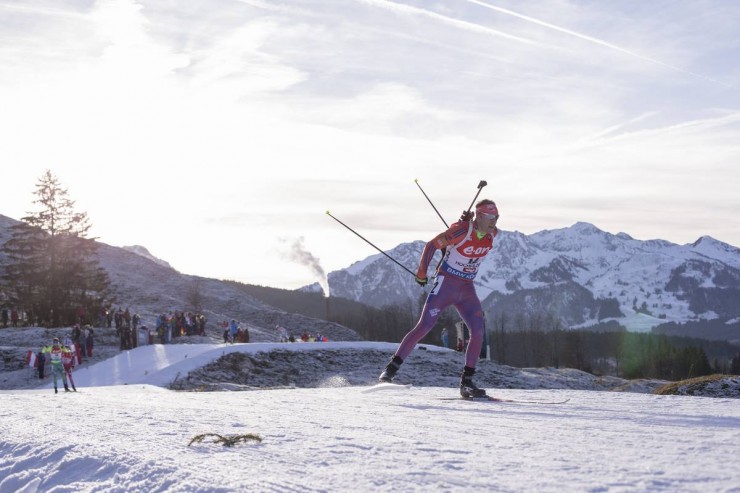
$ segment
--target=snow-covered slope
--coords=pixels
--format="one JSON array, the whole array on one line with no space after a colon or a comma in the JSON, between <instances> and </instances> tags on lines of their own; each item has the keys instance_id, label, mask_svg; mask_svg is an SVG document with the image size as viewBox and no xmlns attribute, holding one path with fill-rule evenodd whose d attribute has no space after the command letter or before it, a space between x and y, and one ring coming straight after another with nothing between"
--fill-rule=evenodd
<instances>
[{"instance_id":1,"label":"snow-covered slope","mask_svg":"<svg viewBox=\"0 0 740 493\"><path fill-rule=\"evenodd\" d=\"M432 363L450 351L416 350L425 371L415 370L414 387L366 393L364 387L346 386L357 361L330 359L331 352L389 351L388 345L365 346L369 343L344 343L328 349L321 343L275 345L247 344L228 346L216 344L144 347L129 351L76 374L79 392L54 394L46 384L42 389L0 391L0 493L42 491L186 492L277 491L452 491L614 491L678 492L735 491L740 483L740 473L729 458L737 456L740 439L740 410L736 399L577 390L572 387L532 390L492 388L490 392L504 398L527 401L569 399L566 404L497 403L445 400L456 393ZM315 352L326 377L311 388L254 389L241 392L177 392L160 387L175 375L184 375L227 353L251 355L269 363L279 346L303 354ZM548 369L526 373L532 383L547 381ZM240 438L245 438L229 448L214 440ZM277 367L259 366L254 372L274 371Z\"/></svg>"},{"instance_id":2,"label":"snow-covered slope","mask_svg":"<svg viewBox=\"0 0 740 493\"><path fill-rule=\"evenodd\" d=\"M143 257L153 261L165 267L172 268L170 264L166 261L152 255L146 247L139 245L123 246L123 249L139 255Z\"/></svg>"}]
</instances>

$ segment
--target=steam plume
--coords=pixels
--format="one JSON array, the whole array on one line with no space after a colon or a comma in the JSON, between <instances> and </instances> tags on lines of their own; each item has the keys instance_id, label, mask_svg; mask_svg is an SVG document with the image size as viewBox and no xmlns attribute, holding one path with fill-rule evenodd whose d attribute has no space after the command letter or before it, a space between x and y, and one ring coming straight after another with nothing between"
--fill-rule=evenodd
<instances>
[{"instance_id":1,"label":"steam plume","mask_svg":"<svg viewBox=\"0 0 740 493\"><path fill-rule=\"evenodd\" d=\"M328 280L325 272L320 263L320 260L307 250L304 245L304 237L299 237L293 241L290 249L289 256L290 259L302 265L309 267L313 273L318 279L318 281L323 290L326 297L330 296Z\"/></svg>"}]
</instances>

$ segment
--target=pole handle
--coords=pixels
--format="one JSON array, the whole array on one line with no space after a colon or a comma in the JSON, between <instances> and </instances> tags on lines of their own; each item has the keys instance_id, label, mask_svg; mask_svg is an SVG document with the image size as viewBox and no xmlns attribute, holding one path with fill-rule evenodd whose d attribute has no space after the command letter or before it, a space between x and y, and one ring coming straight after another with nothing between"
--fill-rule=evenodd
<instances>
[{"instance_id":1,"label":"pole handle","mask_svg":"<svg viewBox=\"0 0 740 493\"><path fill-rule=\"evenodd\" d=\"M482 189L488 184L485 180L481 180L478 185L478 190L473 200L468 208L465 214L469 214Z\"/></svg>"}]
</instances>

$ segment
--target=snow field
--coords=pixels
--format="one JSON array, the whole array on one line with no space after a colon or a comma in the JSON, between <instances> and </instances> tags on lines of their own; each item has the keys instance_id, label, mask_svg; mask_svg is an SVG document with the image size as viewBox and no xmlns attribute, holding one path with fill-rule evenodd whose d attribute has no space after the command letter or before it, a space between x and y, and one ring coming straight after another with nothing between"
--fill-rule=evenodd
<instances>
[{"instance_id":1,"label":"snow field","mask_svg":"<svg viewBox=\"0 0 740 493\"><path fill-rule=\"evenodd\" d=\"M557 405L443 401L452 391L448 388L431 387L364 393L356 387L205 393L171 391L139 384L81 389L79 393L54 395L47 390L6 391L0 394L3 404L0 414L0 492L23 491L302 491L471 491L592 491L625 492L740 491L740 476L733 459L740 451L740 409L737 400L569 390L494 390L500 397L545 400L571 398L569 404ZM206 442L187 446L192 438L201 433L235 434L256 433L264 440L228 447Z\"/></svg>"}]
</instances>

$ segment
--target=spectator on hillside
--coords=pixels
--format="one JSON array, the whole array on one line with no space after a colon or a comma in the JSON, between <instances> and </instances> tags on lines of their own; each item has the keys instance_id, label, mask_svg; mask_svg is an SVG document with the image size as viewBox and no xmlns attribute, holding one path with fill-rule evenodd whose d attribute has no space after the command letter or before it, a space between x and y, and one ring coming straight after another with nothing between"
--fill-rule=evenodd
<instances>
[{"instance_id":1,"label":"spectator on hillside","mask_svg":"<svg viewBox=\"0 0 740 493\"><path fill-rule=\"evenodd\" d=\"M12 309L11 312L11 322L13 327L18 327L18 323L19 319L18 311L16 309Z\"/></svg>"},{"instance_id":2,"label":"spectator on hillside","mask_svg":"<svg viewBox=\"0 0 740 493\"><path fill-rule=\"evenodd\" d=\"M42 349L38 351L36 364L38 369L39 379L42 380L44 379L45 369L45 363L46 359L45 354L42 347Z\"/></svg>"},{"instance_id":3,"label":"spectator on hillside","mask_svg":"<svg viewBox=\"0 0 740 493\"><path fill-rule=\"evenodd\" d=\"M97 327L102 328L104 328L107 322L107 319L108 311L106 307L101 307L98 316Z\"/></svg>"},{"instance_id":4,"label":"spectator on hillside","mask_svg":"<svg viewBox=\"0 0 740 493\"><path fill-rule=\"evenodd\" d=\"M92 327L87 326L87 333L85 341L85 345L86 355L90 359L92 356L94 344L93 331Z\"/></svg>"},{"instance_id":5,"label":"spectator on hillside","mask_svg":"<svg viewBox=\"0 0 740 493\"><path fill-rule=\"evenodd\" d=\"M135 349L139 346L140 334L139 336L140 329L138 325L139 320L137 319L135 326L133 320L136 314L132 317L132 327L130 331L131 337L131 349Z\"/></svg>"},{"instance_id":6,"label":"spectator on hillside","mask_svg":"<svg viewBox=\"0 0 740 493\"><path fill-rule=\"evenodd\" d=\"M234 340L235 341L237 333L239 327L235 319L232 319L229 326L231 340L233 344Z\"/></svg>"},{"instance_id":7,"label":"spectator on hillside","mask_svg":"<svg viewBox=\"0 0 740 493\"><path fill-rule=\"evenodd\" d=\"M123 326L124 319L123 318L123 311L120 307L115 311L114 316L114 323L116 331L116 335L120 337Z\"/></svg>"},{"instance_id":8,"label":"spectator on hillside","mask_svg":"<svg viewBox=\"0 0 740 493\"><path fill-rule=\"evenodd\" d=\"M9 312L7 308L3 306L2 313L2 318L3 328L7 328L9 320Z\"/></svg>"},{"instance_id":9,"label":"spectator on hillside","mask_svg":"<svg viewBox=\"0 0 740 493\"><path fill-rule=\"evenodd\" d=\"M205 316L201 314L198 319L199 329L199 335L204 336L206 335L206 318Z\"/></svg>"},{"instance_id":10,"label":"spectator on hillside","mask_svg":"<svg viewBox=\"0 0 740 493\"><path fill-rule=\"evenodd\" d=\"M449 347L449 333L447 328L446 327L442 329L441 334L441 339L442 345L445 349Z\"/></svg>"},{"instance_id":11,"label":"spectator on hillside","mask_svg":"<svg viewBox=\"0 0 740 493\"><path fill-rule=\"evenodd\" d=\"M171 343L173 335L173 328L171 319L170 319L165 316L164 321L164 343L167 344Z\"/></svg>"},{"instance_id":12,"label":"spectator on hillside","mask_svg":"<svg viewBox=\"0 0 740 493\"><path fill-rule=\"evenodd\" d=\"M279 342L288 342L288 336L287 329L279 325L275 326L277 333Z\"/></svg>"},{"instance_id":13,"label":"spectator on hillside","mask_svg":"<svg viewBox=\"0 0 740 493\"><path fill-rule=\"evenodd\" d=\"M75 324L73 328L71 336L71 342L74 346L74 350L77 356L77 360L82 364L83 358L83 345L84 345L82 333L79 324Z\"/></svg>"},{"instance_id":14,"label":"spectator on hillside","mask_svg":"<svg viewBox=\"0 0 740 493\"><path fill-rule=\"evenodd\" d=\"M224 343L229 343L230 341L230 330L228 327L224 329L223 335Z\"/></svg>"},{"instance_id":15,"label":"spectator on hillside","mask_svg":"<svg viewBox=\"0 0 740 493\"><path fill-rule=\"evenodd\" d=\"M124 325L120 332L120 350L127 350L131 349L131 330L129 326Z\"/></svg>"}]
</instances>

